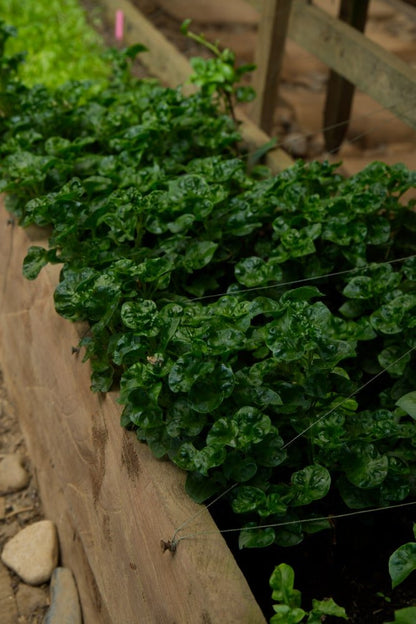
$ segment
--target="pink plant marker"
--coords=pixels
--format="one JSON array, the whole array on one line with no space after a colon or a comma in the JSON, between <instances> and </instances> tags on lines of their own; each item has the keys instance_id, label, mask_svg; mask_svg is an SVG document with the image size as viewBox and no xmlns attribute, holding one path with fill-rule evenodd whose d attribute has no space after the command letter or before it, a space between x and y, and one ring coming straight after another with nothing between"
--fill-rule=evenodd
<instances>
[{"instance_id":1,"label":"pink plant marker","mask_svg":"<svg viewBox=\"0 0 416 624\"><path fill-rule=\"evenodd\" d=\"M117 41L122 41L124 33L124 14L122 10L117 10L116 12L115 23L115 37Z\"/></svg>"}]
</instances>

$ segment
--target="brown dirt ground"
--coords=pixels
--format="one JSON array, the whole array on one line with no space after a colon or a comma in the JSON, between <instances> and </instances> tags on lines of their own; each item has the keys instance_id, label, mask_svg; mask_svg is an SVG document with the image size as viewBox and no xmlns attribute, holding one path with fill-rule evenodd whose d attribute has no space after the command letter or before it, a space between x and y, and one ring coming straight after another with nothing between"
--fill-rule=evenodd
<instances>
[{"instance_id":1,"label":"brown dirt ground","mask_svg":"<svg viewBox=\"0 0 416 624\"><path fill-rule=\"evenodd\" d=\"M35 472L32 468L19 424L19 420L13 406L8 399L6 388L3 379L2 371L0 369L0 457L6 454L13 453L19 454L23 458L24 466L31 476L28 486L19 492L0 496L0 551L2 551L5 542L12 537L22 528L44 518L37 487ZM2 566L2 573L0 577L0 624L41 624L47 608L48 585L41 585L45 595L45 606L37 608L28 615L26 605L20 603L20 615L16 603L15 595L22 584L18 576L11 572L6 573L6 568Z\"/></svg>"}]
</instances>

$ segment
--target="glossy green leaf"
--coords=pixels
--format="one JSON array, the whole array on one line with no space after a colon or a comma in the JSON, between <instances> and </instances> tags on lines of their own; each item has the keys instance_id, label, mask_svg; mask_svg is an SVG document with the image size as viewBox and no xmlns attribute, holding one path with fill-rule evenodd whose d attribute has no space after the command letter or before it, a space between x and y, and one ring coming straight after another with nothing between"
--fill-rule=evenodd
<instances>
[{"instance_id":1,"label":"glossy green leaf","mask_svg":"<svg viewBox=\"0 0 416 624\"><path fill-rule=\"evenodd\" d=\"M248 548L261 548L269 546L274 542L275 534L274 530L271 528L261 528L255 523L249 523L241 530L239 537L239 549ZM250 527L254 527L251 530Z\"/></svg>"},{"instance_id":2,"label":"glossy green leaf","mask_svg":"<svg viewBox=\"0 0 416 624\"><path fill-rule=\"evenodd\" d=\"M293 608L285 604L280 605L272 605L275 613L270 620L270 624L297 624L302 621L306 613L303 609L297 607Z\"/></svg>"},{"instance_id":3,"label":"glossy green leaf","mask_svg":"<svg viewBox=\"0 0 416 624\"><path fill-rule=\"evenodd\" d=\"M387 369L390 375L400 377L404 372L406 367L410 361L411 358L410 353L404 355L402 345L395 345L384 349L378 356L378 360L383 369Z\"/></svg>"},{"instance_id":4,"label":"glossy green leaf","mask_svg":"<svg viewBox=\"0 0 416 624\"><path fill-rule=\"evenodd\" d=\"M197 452L194 458L193 462L195 469L203 475L206 476L208 475L208 471L212 468L223 464L226 456L226 452L225 449L218 446L208 446L203 449Z\"/></svg>"},{"instance_id":5,"label":"glossy green leaf","mask_svg":"<svg viewBox=\"0 0 416 624\"><path fill-rule=\"evenodd\" d=\"M185 483L185 489L187 493L192 499L198 503L201 503L205 501L214 494L219 493L220 489L222 492L224 488L217 483L195 471L188 474Z\"/></svg>"},{"instance_id":6,"label":"glossy green leaf","mask_svg":"<svg viewBox=\"0 0 416 624\"><path fill-rule=\"evenodd\" d=\"M331 477L329 471L321 465L314 464L292 474L291 483L293 490L293 505L297 506L311 503L312 501L321 499L328 493L331 483Z\"/></svg>"},{"instance_id":7,"label":"glossy green leaf","mask_svg":"<svg viewBox=\"0 0 416 624\"><path fill-rule=\"evenodd\" d=\"M295 574L293 568L287 564L281 563L280 565L276 566L269 580L270 587L272 588L272 599L288 605L291 607L300 607L301 595L299 591L294 589L294 584Z\"/></svg>"},{"instance_id":8,"label":"glossy green leaf","mask_svg":"<svg viewBox=\"0 0 416 624\"><path fill-rule=\"evenodd\" d=\"M195 241L190 244L183 259L183 264L186 270L191 271L202 268L208 264L212 259L215 252L219 244L209 241L203 241L197 242Z\"/></svg>"},{"instance_id":9,"label":"glossy green leaf","mask_svg":"<svg viewBox=\"0 0 416 624\"><path fill-rule=\"evenodd\" d=\"M266 505L266 495L264 491L259 488L248 486L241 486L235 493L232 502L232 507L234 512L239 514L254 511L258 508L265 507Z\"/></svg>"},{"instance_id":10,"label":"glossy green leaf","mask_svg":"<svg viewBox=\"0 0 416 624\"><path fill-rule=\"evenodd\" d=\"M123 303L121 310L121 320L126 327L133 330L139 334L148 335L156 335L159 330L157 322L157 307L154 301L150 300L140 299L139 300Z\"/></svg>"},{"instance_id":11,"label":"glossy green leaf","mask_svg":"<svg viewBox=\"0 0 416 624\"><path fill-rule=\"evenodd\" d=\"M272 280L279 281L281 278L282 273L280 268L271 266L259 257L253 256L240 261L235 268L235 274L237 281L247 287L252 287L264 284Z\"/></svg>"},{"instance_id":12,"label":"glossy green leaf","mask_svg":"<svg viewBox=\"0 0 416 624\"><path fill-rule=\"evenodd\" d=\"M257 466L256 462L248 458L243 454L236 452L228 452L223 467L224 474L228 480L235 482L243 483L250 480L257 472Z\"/></svg>"},{"instance_id":13,"label":"glossy green leaf","mask_svg":"<svg viewBox=\"0 0 416 624\"><path fill-rule=\"evenodd\" d=\"M234 421L228 418L220 418L212 426L207 436L207 444L212 445L218 445L223 446L228 445L232 447L236 447L236 438L238 434L238 426Z\"/></svg>"},{"instance_id":14,"label":"glossy green leaf","mask_svg":"<svg viewBox=\"0 0 416 624\"><path fill-rule=\"evenodd\" d=\"M56 261L56 250L49 250L36 246L31 246L28 250L25 258L23 262L23 274L27 279L32 280L36 278L43 267L50 262Z\"/></svg>"},{"instance_id":15,"label":"glossy green leaf","mask_svg":"<svg viewBox=\"0 0 416 624\"><path fill-rule=\"evenodd\" d=\"M204 360L190 353L179 358L173 366L169 374L169 386L173 393L184 392L188 392L192 386L200 377L209 376L213 373L215 366L214 361L206 359Z\"/></svg>"},{"instance_id":16,"label":"glossy green leaf","mask_svg":"<svg viewBox=\"0 0 416 624\"><path fill-rule=\"evenodd\" d=\"M232 370L221 363L213 372L210 376L203 379L198 379L192 386L189 392L189 398L190 404L197 412L206 413L210 412L217 408L223 401L227 397L232 393L234 385L234 376Z\"/></svg>"},{"instance_id":17,"label":"glossy green leaf","mask_svg":"<svg viewBox=\"0 0 416 624\"><path fill-rule=\"evenodd\" d=\"M256 444L263 440L267 434L271 431L271 419L266 415L261 413L258 409L248 406L244 406L235 413L232 418L232 422L235 424L237 432L236 446L239 448L244 448L252 444Z\"/></svg>"},{"instance_id":18,"label":"glossy green leaf","mask_svg":"<svg viewBox=\"0 0 416 624\"><path fill-rule=\"evenodd\" d=\"M397 407L398 406L414 419L416 419L416 391L412 391L402 396L396 403Z\"/></svg>"},{"instance_id":19,"label":"glossy green leaf","mask_svg":"<svg viewBox=\"0 0 416 624\"><path fill-rule=\"evenodd\" d=\"M416 570L416 542L411 542L404 544L394 551L394 553L390 556L388 565L393 589L401 583L414 571Z\"/></svg>"},{"instance_id":20,"label":"glossy green leaf","mask_svg":"<svg viewBox=\"0 0 416 624\"><path fill-rule=\"evenodd\" d=\"M386 477L388 472L388 456L379 454L374 445L368 444L355 445L356 446L345 462L345 473L350 482L358 488L367 489L373 488L380 485Z\"/></svg>"},{"instance_id":21,"label":"glossy green leaf","mask_svg":"<svg viewBox=\"0 0 416 624\"><path fill-rule=\"evenodd\" d=\"M416 617L416 606L409 606L411 607L406 607L395 611L394 616L395 618L393 622L389 622L384 624L414 624Z\"/></svg>"}]
</instances>

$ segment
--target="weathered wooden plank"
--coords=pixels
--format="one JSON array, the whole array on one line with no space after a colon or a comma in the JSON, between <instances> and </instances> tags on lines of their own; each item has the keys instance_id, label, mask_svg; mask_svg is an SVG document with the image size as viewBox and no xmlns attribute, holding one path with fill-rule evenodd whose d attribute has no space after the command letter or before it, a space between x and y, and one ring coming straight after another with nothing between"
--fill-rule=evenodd
<instances>
[{"instance_id":1,"label":"weathered wooden plank","mask_svg":"<svg viewBox=\"0 0 416 624\"><path fill-rule=\"evenodd\" d=\"M416 69L342 22L304 0L293 0L289 23L288 36L323 62L356 86L413 128L416 129ZM259 5L259 0L246 0L257 9Z\"/></svg>"},{"instance_id":2,"label":"weathered wooden plank","mask_svg":"<svg viewBox=\"0 0 416 624\"><path fill-rule=\"evenodd\" d=\"M190 19L194 20L199 24L206 24L211 25L214 23L227 23L252 25L257 23L258 17L256 11L243 0L235 0L224 2L224 0L194 0L190 3L189 0L158 0L158 4L166 11L177 19Z\"/></svg>"},{"instance_id":3,"label":"weathered wooden plank","mask_svg":"<svg viewBox=\"0 0 416 624\"><path fill-rule=\"evenodd\" d=\"M328 81L324 113L324 128L323 132L325 141L326 150L331 153L336 153L339 149L343 141L348 129L348 122L350 118L355 89L355 85L333 70L331 70ZM344 23L348 24L360 32L364 31L367 18L369 4L370 0L341 0L339 13L339 17Z\"/></svg>"},{"instance_id":4,"label":"weathered wooden plank","mask_svg":"<svg viewBox=\"0 0 416 624\"><path fill-rule=\"evenodd\" d=\"M306 4L303 0L294 0L289 25L289 36L297 43L316 56L323 62L350 81L358 88L372 97L382 106L390 110L401 119L416 129L416 70L392 54L386 51L357 31L314 6Z\"/></svg>"},{"instance_id":5,"label":"weathered wooden plank","mask_svg":"<svg viewBox=\"0 0 416 624\"><path fill-rule=\"evenodd\" d=\"M283 58L292 0L263 0L258 31L255 58L256 70L254 74L254 85L257 95L251 113L252 120L267 133L272 132L274 113L277 104L279 79Z\"/></svg>"},{"instance_id":6,"label":"weathered wooden plank","mask_svg":"<svg viewBox=\"0 0 416 624\"><path fill-rule=\"evenodd\" d=\"M145 45L149 50L140 55L140 61L149 71L167 85L176 86L186 82L190 76L191 70L189 63L185 57L179 53L173 44L169 42L129 0L101 0L100 4L104 10L104 17L110 24L114 24L116 11L121 10L124 15L124 45L132 45L138 43ZM188 84L188 89L193 90L192 86Z\"/></svg>"},{"instance_id":7,"label":"weathered wooden plank","mask_svg":"<svg viewBox=\"0 0 416 624\"><path fill-rule=\"evenodd\" d=\"M185 92L192 91L194 87L187 82L192 71L189 61L144 17L142 13L127 0L101 0L107 19L114 21L115 10L124 10L126 26L125 44L129 45L140 42L148 47L151 52L142 54L140 58L142 63L146 66L150 74L155 76L167 85L176 87L180 83L185 85ZM269 141L270 137L258 128L241 110L237 109L237 116L241 124L242 135L247 144L254 149ZM280 149L275 149L267 154L266 163L273 171L278 172L292 165L293 161L287 153Z\"/></svg>"},{"instance_id":8,"label":"weathered wooden plank","mask_svg":"<svg viewBox=\"0 0 416 624\"><path fill-rule=\"evenodd\" d=\"M120 408L113 395L95 395L89 389L89 365L81 363L80 357L71 353L71 347L78 343L80 328L61 318L54 312L52 295L58 276L57 267L46 267L35 282L29 282L21 276L21 265L28 246L38 233L7 225L8 215L2 207L0 214L0 366L4 374L9 396L18 415L35 471L46 516L57 523L63 564L72 569L77 580L85 624L174 624L195 624L248 622L255 624L265 624L265 620L232 556L210 516L206 511L187 527L186 533L208 533L203 536L180 542L176 554L162 553L159 540L171 538L175 528L201 508L190 500L184 492L184 474L169 462L155 460L147 447L119 426Z\"/></svg>"}]
</instances>

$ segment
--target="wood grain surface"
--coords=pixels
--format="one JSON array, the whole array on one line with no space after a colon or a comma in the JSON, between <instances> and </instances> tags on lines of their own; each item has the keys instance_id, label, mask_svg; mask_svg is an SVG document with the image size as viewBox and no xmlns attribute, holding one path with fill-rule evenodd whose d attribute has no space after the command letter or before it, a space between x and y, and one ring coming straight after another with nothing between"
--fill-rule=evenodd
<instances>
[{"instance_id":1,"label":"wood grain surface","mask_svg":"<svg viewBox=\"0 0 416 624\"><path fill-rule=\"evenodd\" d=\"M92 393L89 388L89 367L70 349L77 344L81 328L59 317L54 311L52 293L58 279L58 267L45 267L36 281L30 282L23 278L21 267L28 246L44 235L34 230L27 231L8 223L8 213L0 208L0 367L3 372L9 396L18 415L35 471L46 516L58 525L62 564L73 570L79 588L85 624L264 624L265 620L243 576L209 514L206 510L186 528L186 532L208 534L179 542L177 553L162 552L159 541L171 538L176 527L202 508L188 498L184 491L184 474L170 463L154 459L148 448L119 426L120 407L111 393L105 396Z\"/></svg>"}]
</instances>

